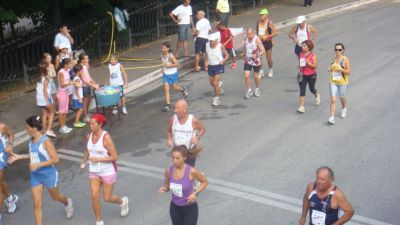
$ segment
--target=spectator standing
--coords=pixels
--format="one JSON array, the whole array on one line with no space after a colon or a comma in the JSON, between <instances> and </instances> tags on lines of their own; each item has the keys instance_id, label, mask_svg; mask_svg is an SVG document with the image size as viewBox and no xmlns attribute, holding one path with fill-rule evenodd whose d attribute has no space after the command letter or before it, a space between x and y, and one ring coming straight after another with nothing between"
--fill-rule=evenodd
<instances>
[{"instance_id":1,"label":"spectator standing","mask_svg":"<svg viewBox=\"0 0 400 225\"><path fill-rule=\"evenodd\" d=\"M184 55L185 57L189 57L188 45L189 35L189 31L191 28L194 29L194 25L192 15L192 8L190 5L190 0L183 0L181 5L180 5L172 11L169 15L174 22L179 25L178 32L178 39L176 47L175 57L177 58L179 57L179 53L181 46L184 50Z\"/></svg>"},{"instance_id":2,"label":"spectator standing","mask_svg":"<svg viewBox=\"0 0 400 225\"><path fill-rule=\"evenodd\" d=\"M211 30L211 26L209 20L205 17L205 13L202 9L197 12L197 18L198 20L196 24L196 30L194 34L192 36L196 38L195 45L195 66L194 71L198 72L202 68L199 66L200 54L201 53L202 53L204 62L204 67L206 71L208 67L207 62L205 58L206 49L206 45L208 41L208 37L209 33Z\"/></svg>"},{"instance_id":3,"label":"spectator standing","mask_svg":"<svg viewBox=\"0 0 400 225\"><path fill-rule=\"evenodd\" d=\"M71 32L65 24L63 24L59 26L59 32L55 37L54 46L57 52L59 52L61 48L60 47L61 44L63 44L67 45L68 50L68 54L72 52L72 45L74 44L74 40L71 35L70 32Z\"/></svg>"},{"instance_id":4,"label":"spectator standing","mask_svg":"<svg viewBox=\"0 0 400 225\"><path fill-rule=\"evenodd\" d=\"M230 14L230 9L229 0L218 0L216 8L217 18L218 16L218 22L222 22L228 25L228 21Z\"/></svg>"}]
</instances>

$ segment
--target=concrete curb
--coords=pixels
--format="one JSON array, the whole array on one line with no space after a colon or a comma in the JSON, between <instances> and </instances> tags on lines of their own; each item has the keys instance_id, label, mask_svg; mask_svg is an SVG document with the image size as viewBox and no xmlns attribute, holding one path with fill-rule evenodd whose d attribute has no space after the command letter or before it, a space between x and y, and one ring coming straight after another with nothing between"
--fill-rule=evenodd
<instances>
[{"instance_id":1,"label":"concrete curb","mask_svg":"<svg viewBox=\"0 0 400 225\"><path fill-rule=\"evenodd\" d=\"M309 20L318 18L324 16L348 10L379 1L380 0L362 0L333 7L306 15ZM138 79L132 81L128 83L128 87L126 90L126 94L138 89L148 84L161 78L162 77L161 70L162 69L158 69ZM29 140L29 136L25 130L15 133L14 146L18 146L28 140ZM278 29L287 27L295 24L296 17L292 18L279 22L275 23L275 25ZM192 57L188 58L184 58L179 60L181 67L187 66L191 62L193 61ZM95 109L95 105L91 103L90 110ZM189 73L184 73L180 75L183 76ZM59 123L54 123L55 127Z\"/></svg>"}]
</instances>

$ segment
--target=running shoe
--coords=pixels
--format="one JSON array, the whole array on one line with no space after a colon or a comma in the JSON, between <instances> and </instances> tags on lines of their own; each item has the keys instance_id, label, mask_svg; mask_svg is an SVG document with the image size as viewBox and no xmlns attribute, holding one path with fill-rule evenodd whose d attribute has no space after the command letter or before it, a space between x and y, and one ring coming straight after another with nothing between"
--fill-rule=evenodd
<instances>
[{"instance_id":1,"label":"running shoe","mask_svg":"<svg viewBox=\"0 0 400 225\"><path fill-rule=\"evenodd\" d=\"M113 116L114 115L118 114L118 108L116 107L114 107L112 111Z\"/></svg>"},{"instance_id":2,"label":"running shoe","mask_svg":"<svg viewBox=\"0 0 400 225\"><path fill-rule=\"evenodd\" d=\"M188 93L185 87L182 87L182 92L181 90L182 95L186 98L188 97Z\"/></svg>"},{"instance_id":3,"label":"running shoe","mask_svg":"<svg viewBox=\"0 0 400 225\"><path fill-rule=\"evenodd\" d=\"M104 225L104 221L96 221L96 225Z\"/></svg>"},{"instance_id":4,"label":"running shoe","mask_svg":"<svg viewBox=\"0 0 400 225\"><path fill-rule=\"evenodd\" d=\"M172 110L171 109L170 105L168 104L167 104L163 106L162 111L164 112Z\"/></svg>"},{"instance_id":5,"label":"running shoe","mask_svg":"<svg viewBox=\"0 0 400 225\"><path fill-rule=\"evenodd\" d=\"M218 106L220 103L219 96L218 98L217 96L213 98L212 106Z\"/></svg>"},{"instance_id":6,"label":"running shoe","mask_svg":"<svg viewBox=\"0 0 400 225\"><path fill-rule=\"evenodd\" d=\"M57 137L53 130L50 130L46 132L46 135L49 137L56 138Z\"/></svg>"},{"instance_id":7,"label":"running shoe","mask_svg":"<svg viewBox=\"0 0 400 225\"><path fill-rule=\"evenodd\" d=\"M219 81L220 94L222 95L224 93L223 86L223 82L221 81Z\"/></svg>"},{"instance_id":8,"label":"running shoe","mask_svg":"<svg viewBox=\"0 0 400 225\"><path fill-rule=\"evenodd\" d=\"M123 115L127 115L128 114L127 111L126 107L124 105L122 108L122 113Z\"/></svg>"},{"instance_id":9,"label":"running shoe","mask_svg":"<svg viewBox=\"0 0 400 225\"><path fill-rule=\"evenodd\" d=\"M120 205L121 209L120 215L123 217L127 216L129 212L129 200L127 196L123 196L125 197L122 197L122 204Z\"/></svg>"},{"instance_id":10,"label":"running shoe","mask_svg":"<svg viewBox=\"0 0 400 225\"><path fill-rule=\"evenodd\" d=\"M67 130L72 131L73 129L65 125L65 126Z\"/></svg>"},{"instance_id":11,"label":"running shoe","mask_svg":"<svg viewBox=\"0 0 400 225\"><path fill-rule=\"evenodd\" d=\"M262 69L260 69L259 74L259 79L261 79L265 74L264 75L264 70Z\"/></svg>"},{"instance_id":12,"label":"running shoe","mask_svg":"<svg viewBox=\"0 0 400 225\"><path fill-rule=\"evenodd\" d=\"M245 99L249 99L253 94L252 90L250 89L248 89L244 97Z\"/></svg>"},{"instance_id":13,"label":"running shoe","mask_svg":"<svg viewBox=\"0 0 400 225\"><path fill-rule=\"evenodd\" d=\"M271 68L268 73L268 78L272 78L273 76L273 69Z\"/></svg>"},{"instance_id":14,"label":"running shoe","mask_svg":"<svg viewBox=\"0 0 400 225\"><path fill-rule=\"evenodd\" d=\"M80 122L76 123L74 123L74 128L81 128L87 125L85 124L87 123Z\"/></svg>"},{"instance_id":15,"label":"running shoe","mask_svg":"<svg viewBox=\"0 0 400 225\"><path fill-rule=\"evenodd\" d=\"M90 119L89 115L86 115L83 120L83 121L87 123L91 120Z\"/></svg>"},{"instance_id":16,"label":"running shoe","mask_svg":"<svg viewBox=\"0 0 400 225\"><path fill-rule=\"evenodd\" d=\"M330 118L329 116L328 123L333 125L334 123L335 125L335 119L332 115Z\"/></svg>"},{"instance_id":17,"label":"running shoe","mask_svg":"<svg viewBox=\"0 0 400 225\"><path fill-rule=\"evenodd\" d=\"M71 198L68 198L68 205L65 207L66 217L68 219L72 218L74 210L73 207L73 203Z\"/></svg>"},{"instance_id":18,"label":"running shoe","mask_svg":"<svg viewBox=\"0 0 400 225\"><path fill-rule=\"evenodd\" d=\"M319 106L321 102L320 98L320 94L318 92L316 97L316 99L315 97L316 103L314 103L318 106Z\"/></svg>"},{"instance_id":19,"label":"running shoe","mask_svg":"<svg viewBox=\"0 0 400 225\"><path fill-rule=\"evenodd\" d=\"M237 63L232 63L231 65L231 69L237 69Z\"/></svg>"},{"instance_id":20,"label":"running shoe","mask_svg":"<svg viewBox=\"0 0 400 225\"><path fill-rule=\"evenodd\" d=\"M59 132L63 134L67 134L71 132L71 130L70 130L65 126L61 128L60 127Z\"/></svg>"},{"instance_id":21,"label":"running shoe","mask_svg":"<svg viewBox=\"0 0 400 225\"><path fill-rule=\"evenodd\" d=\"M18 195L14 194L11 194L12 200L10 201L7 199L4 200L4 201L8 208L8 213L11 214L15 212L16 208L16 204L19 198Z\"/></svg>"},{"instance_id":22,"label":"running shoe","mask_svg":"<svg viewBox=\"0 0 400 225\"><path fill-rule=\"evenodd\" d=\"M305 107L303 106L299 106L299 109L298 107L297 112L302 113L306 112L305 111Z\"/></svg>"},{"instance_id":23,"label":"running shoe","mask_svg":"<svg viewBox=\"0 0 400 225\"><path fill-rule=\"evenodd\" d=\"M347 115L347 108L343 108L345 109L342 109L341 114L341 118L345 118Z\"/></svg>"},{"instance_id":24,"label":"running shoe","mask_svg":"<svg viewBox=\"0 0 400 225\"><path fill-rule=\"evenodd\" d=\"M256 97L260 97L260 94L261 92L259 88L256 88L254 92L254 96Z\"/></svg>"}]
</instances>

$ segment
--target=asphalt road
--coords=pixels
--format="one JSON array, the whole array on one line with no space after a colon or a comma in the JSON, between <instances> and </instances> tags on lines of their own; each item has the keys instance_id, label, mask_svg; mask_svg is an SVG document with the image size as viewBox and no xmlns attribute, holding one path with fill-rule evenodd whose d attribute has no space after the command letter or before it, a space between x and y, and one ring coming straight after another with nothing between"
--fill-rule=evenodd
<instances>
[{"instance_id":1,"label":"asphalt road","mask_svg":"<svg viewBox=\"0 0 400 225\"><path fill-rule=\"evenodd\" d=\"M188 87L191 112L200 118L208 130L202 141L206 148L195 165L206 174L210 181L209 187L198 199L200 209L199 224L248 225L297 224L301 208L301 200L307 183L313 181L315 169L322 165L332 166L336 174L336 183L346 194L357 212L351 224L400 224L398 217L400 211L399 168L400 157L398 139L400 132L399 116L400 54L399 35L400 1L381 1L361 8L311 21L318 28L319 34L315 53L319 58L317 89L321 91L322 105L314 106L314 98L307 91L305 115L296 113L298 102L298 86L295 80L296 68L296 58L293 52L293 45L287 36L288 29L282 30L274 48L274 67L275 77L271 79L263 78L261 98L243 99L244 91L242 60L237 71L227 67L223 79L225 86L220 106L211 108L212 95L205 72L189 74L181 79L181 84ZM104 219L106 224L131 225L143 225L170 224L169 211L169 194L160 197L157 192L162 183L164 168L171 163L165 141L166 118L173 113L162 113L163 93L159 81L130 94L128 106L129 115L119 120L113 117L105 129L111 133L120 155L120 168L115 193L130 196L131 212L127 218L119 218L119 206L103 204ZM56 144L62 162L59 166L61 191L75 200L75 217L71 220L65 220L63 208L59 203L51 202L48 193L44 197L45 225L95 224L91 207L87 173L79 174L78 169L83 145L81 137L88 132L87 128L56 140ZM348 91L348 117L344 119L337 118L336 125L332 126L327 125L329 110L328 68L336 42L343 42L347 48L346 52L352 63L351 81ZM4 224L15 225L33 224L32 203L26 162L19 162L8 169L6 178L12 188L20 194L19 208L14 215L4 215ZM181 96L175 93L173 101Z\"/></svg>"}]
</instances>

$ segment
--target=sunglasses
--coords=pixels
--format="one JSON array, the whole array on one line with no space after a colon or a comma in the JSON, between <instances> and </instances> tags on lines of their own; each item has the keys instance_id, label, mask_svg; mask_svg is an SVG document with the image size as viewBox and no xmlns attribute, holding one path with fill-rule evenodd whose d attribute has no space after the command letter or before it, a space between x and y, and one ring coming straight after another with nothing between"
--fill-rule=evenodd
<instances>
[{"instance_id":1,"label":"sunglasses","mask_svg":"<svg viewBox=\"0 0 400 225\"><path fill-rule=\"evenodd\" d=\"M335 49L335 51L343 51L343 49Z\"/></svg>"}]
</instances>

